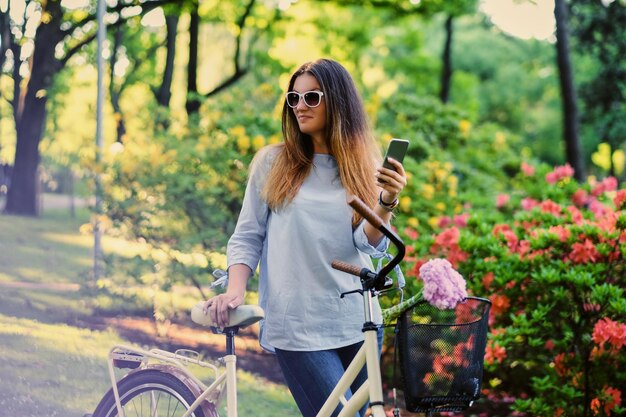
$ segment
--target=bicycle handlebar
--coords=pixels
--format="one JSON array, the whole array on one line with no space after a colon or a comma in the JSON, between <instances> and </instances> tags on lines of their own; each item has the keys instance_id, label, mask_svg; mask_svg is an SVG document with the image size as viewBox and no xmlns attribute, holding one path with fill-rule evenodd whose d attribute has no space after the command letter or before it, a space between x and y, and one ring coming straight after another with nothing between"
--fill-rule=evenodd
<instances>
[{"instance_id":1,"label":"bicycle handlebar","mask_svg":"<svg viewBox=\"0 0 626 417\"><path fill-rule=\"evenodd\" d=\"M363 268L356 265L346 263L346 262L341 261L337 260L333 260L330 265L335 269L351 274L359 277Z\"/></svg>"},{"instance_id":2,"label":"bicycle handlebar","mask_svg":"<svg viewBox=\"0 0 626 417\"><path fill-rule=\"evenodd\" d=\"M366 286L380 290L386 288L386 275L399 264L404 257L405 253L405 247L403 242L397 234L388 228L379 216L361 200L355 195L348 197L348 204L373 226L379 230L387 237L396 248L397 252L393 259L383 266L378 273L374 273L362 267L337 260L332 261L331 266L335 269L360 277L362 281L370 281Z\"/></svg>"},{"instance_id":3,"label":"bicycle handlebar","mask_svg":"<svg viewBox=\"0 0 626 417\"><path fill-rule=\"evenodd\" d=\"M352 195L347 200L348 204L356 211L374 227L378 229L385 224L380 217L370 208L361 200L357 196Z\"/></svg>"}]
</instances>

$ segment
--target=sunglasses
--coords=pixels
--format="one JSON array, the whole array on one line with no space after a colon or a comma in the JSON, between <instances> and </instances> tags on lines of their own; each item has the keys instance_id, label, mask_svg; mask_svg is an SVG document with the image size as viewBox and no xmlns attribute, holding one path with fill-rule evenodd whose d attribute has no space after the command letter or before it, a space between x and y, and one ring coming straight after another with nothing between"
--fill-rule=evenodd
<instances>
[{"instance_id":1,"label":"sunglasses","mask_svg":"<svg viewBox=\"0 0 626 417\"><path fill-rule=\"evenodd\" d=\"M321 102L322 97L324 93L320 91L310 91L302 93L298 93L294 91L289 91L291 92L286 93L286 102L289 107L293 108L297 107L301 99L304 101L305 105L311 108L319 106Z\"/></svg>"}]
</instances>

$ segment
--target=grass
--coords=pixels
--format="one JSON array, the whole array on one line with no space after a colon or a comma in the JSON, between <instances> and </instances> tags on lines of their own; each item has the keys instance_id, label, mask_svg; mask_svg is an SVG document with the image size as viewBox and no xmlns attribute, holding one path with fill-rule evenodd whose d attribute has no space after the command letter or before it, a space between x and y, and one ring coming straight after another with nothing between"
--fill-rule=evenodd
<instances>
[{"instance_id":1,"label":"grass","mask_svg":"<svg viewBox=\"0 0 626 417\"><path fill-rule=\"evenodd\" d=\"M98 331L74 327L67 324L92 314L90 292L83 289L93 279L91 274L93 235L80 232L89 218L88 210L79 209L74 219L67 209L45 210L43 217L34 218L0 215L0 376L0 416L56 416L79 417L92 411L108 388L106 365L106 357L111 345L120 342L128 343L112 330ZM269 416L298 414L290 395L285 386L271 383L252 374L239 371L239 415ZM123 240L103 237L104 252L124 253L133 251L133 246Z\"/></svg>"}]
</instances>

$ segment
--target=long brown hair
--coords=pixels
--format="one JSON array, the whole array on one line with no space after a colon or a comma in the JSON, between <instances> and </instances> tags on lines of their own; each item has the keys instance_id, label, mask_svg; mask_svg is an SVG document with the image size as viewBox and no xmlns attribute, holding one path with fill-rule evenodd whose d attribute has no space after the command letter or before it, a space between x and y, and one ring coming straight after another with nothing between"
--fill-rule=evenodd
<instances>
[{"instance_id":1,"label":"long brown hair","mask_svg":"<svg viewBox=\"0 0 626 417\"><path fill-rule=\"evenodd\" d=\"M355 194L371 208L375 203L379 192L374 180L377 164L381 162L380 152L372 135L363 103L352 78L346 69L339 63L326 59L322 59L304 64L295 71L290 80L288 90L292 90L297 77L306 73L313 75L320 85L326 107L325 140L331 155L336 159L341 182L348 194ZM263 196L271 209L278 210L292 201L311 169L314 153L312 138L300 131L294 111L284 102L282 112L282 127L284 142L274 162L263 191ZM356 212L352 219L355 226L361 218Z\"/></svg>"}]
</instances>

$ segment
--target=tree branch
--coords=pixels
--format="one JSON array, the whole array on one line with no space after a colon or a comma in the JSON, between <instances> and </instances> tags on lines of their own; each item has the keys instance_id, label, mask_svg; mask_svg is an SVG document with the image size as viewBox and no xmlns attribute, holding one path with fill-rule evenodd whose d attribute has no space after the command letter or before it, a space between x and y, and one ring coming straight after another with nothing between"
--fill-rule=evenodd
<instances>
[{"instance_id":1,"label":"tree branch","mask_svg":"<svg viewBox=\"0 0 626 417\"><path fill-rule=\"evenodd\" d=\"M130 4L118 4L112 7L108 7L106 13L119 13L128 8L132 7L141 6L142 8L140 15L144 15L148 12L153 10L159 7L171 4L179 4L181 0L150 0L146 1L135 1ZM97 19L97 14L91 14L72 25L67 29L63 31L66 36L71 36L74 31L84 26L84 25ZM135 16L122 19L121 17L113 24L117 24L120 20L125 21Z\"/></svg>"},{"instance_id":2,"label":"tree branch","mask_svg":"<svg viewBox=\"0 0 626 417\"><path fill-rule=\"evenodd\" d=\"M139 15L144 15L155 8L170 4L177 4L181 0L155 0L142 2L136 1L132 4L119 4L115 7L109 8L107 12L120 12L124 9L129 7L142 6L142 11ZM72 56L76 53L84 46L92 41L96 37L96 33L93 33L68 50L65 57L59 60L59 61L63 67ZM96 15L90 15L63 32L64 36L70 36L75 30L96 19ZM120 18L115 22L107 26L112 27L116 27L125 23L132 17L124 18Z\"/></svg>"},{"instance_id":3,"label":"tree branch","mask_svg":"<svg viewBox=\"0 0 626 417\"><path fill-rule=\"evenodd\" d=\"M225 80L222 83L212 90L205 94L205 97L210 97L229 87L241 78L248 72L247 68L241 68L240 64L241 52L241 45L244 27L247 19L251 13L256 0L250 0L241 16L237 22L237 25L239 29L236 39L236 46L235 53L233 58L235 70L235 73Z\"/></svg>"}]
</instances>

